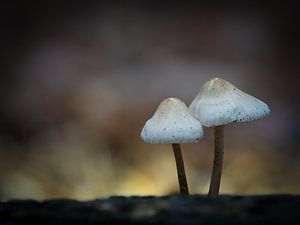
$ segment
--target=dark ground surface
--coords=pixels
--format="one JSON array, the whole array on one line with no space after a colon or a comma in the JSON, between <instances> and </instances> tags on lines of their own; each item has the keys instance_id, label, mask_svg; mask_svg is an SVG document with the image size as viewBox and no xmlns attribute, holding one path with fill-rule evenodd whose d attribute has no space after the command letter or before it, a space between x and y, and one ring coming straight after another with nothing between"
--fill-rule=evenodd
<instances>
[{"instance_id":1,"label":"dark ground surface","mask_svg":"<svg viewBox=\"0 0 300 225\"><path fill-rule=\"evenodd\" d=\"M24 200L16 200L0 203L0 225L7 225L30 224L30 225L41 224L45 225L50 224L54 224L58 225L63 224L81 225L98 224L150 224L195 224L202 225L217 224L219 225L228 224L232 225L237 224L261 225L294 224L292 225L300 224L300 196L290 195L243 196L224 196L214 199L210 199L205 196L196 195L190 196L176 196L156 197L111 197L107 199L102 199L82 202L73 200L62 199L42 201Z\"/></svg>"}]
</instances>

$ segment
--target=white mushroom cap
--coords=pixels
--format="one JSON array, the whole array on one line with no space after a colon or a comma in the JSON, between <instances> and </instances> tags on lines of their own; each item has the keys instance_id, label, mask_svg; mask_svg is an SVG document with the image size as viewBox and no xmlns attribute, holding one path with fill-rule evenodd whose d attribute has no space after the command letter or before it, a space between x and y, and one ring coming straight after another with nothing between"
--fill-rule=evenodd
<instances>
[{"instance_id":1,"label":"white mushroom cap","mask_svg":"<svg viewBox=\"0 0 300 225\"><path fill-rule=\"evenodd\" d=\"M264 117L270 113L270 109L265 103L258 99L254 97L249 95L237 88L229 82L219 78L213 78L205 83L202 88L189 107L189 109L193 116L200 121L203 126L209 127L227 124L231 122L244 122L248 121L257 120Z\"/></svg>"},{"instance_id":2,"label":"white mushroom cap","mask_svg":"<svg viewBox=\"0 0 300 225\"><path fill-rule=\"evenodd\" d=\"M175 143L193 143L199 141L203 136L203 130L201 124L192 116L184 102L176 98L167 98L162 101L153 116L146 123L141 133L141 137L144 141L152 143L168 144Z\"/></svg>"}]
</instances>

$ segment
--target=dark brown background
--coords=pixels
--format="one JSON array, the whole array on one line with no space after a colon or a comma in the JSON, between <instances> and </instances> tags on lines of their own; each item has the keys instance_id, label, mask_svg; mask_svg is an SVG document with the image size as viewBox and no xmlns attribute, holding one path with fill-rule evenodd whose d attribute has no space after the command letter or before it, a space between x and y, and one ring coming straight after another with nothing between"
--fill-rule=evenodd
<instances>
[{"instance_id":1,"label":"dark brown background","mask_svg":"<svg viewBox=\"0 0 300 225\"><path fill-rule=\"evenodd\" d=\"M291 1L251 1L242 4L237 1L211 1L185 2L169 1L109 1L105 2L75 1L4 1L0 5L0 80L0 199L21 198L42 199L56 197L84 199L113 195L161 195L178 191L173 155L170 146L145 144L138 136L144 123L152 114L162 99L173 96L182 99L188 105L206 80L216 76L226 79L244 91L265 101L271 107L271 113L265 120L227 125L224 172L221 189L222 193L256 194L271 193L299 193L299 116L299 10ZM207 193L213 150L212 129L205 129L205 139L199 143L183 145L191 193Z\"/></svg>"}]
</instances>

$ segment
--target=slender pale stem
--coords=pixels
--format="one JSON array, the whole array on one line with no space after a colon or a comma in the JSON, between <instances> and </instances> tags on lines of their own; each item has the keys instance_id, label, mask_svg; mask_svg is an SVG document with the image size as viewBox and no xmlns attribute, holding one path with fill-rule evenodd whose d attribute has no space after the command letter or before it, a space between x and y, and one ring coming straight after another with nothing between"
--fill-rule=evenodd
<instances>
[{"instance_id":1,"label":"slender pale stem","mask_svg":"<svg viewBox=\"0 0 300 225\"><path fill-rule=\"evenodd\" d=\"M215 134L215 141L214 158L212 172L211 181L208 195L211 197L216 197L219 195L219 191L221 179L223 161L224 145L224 125L220 125L222 126L217 126L214 128Z\"/></svg>"},{"instance_id":2,"label":"slender pale stem","mask_svg":"<svg viewBox=\"0 0 300 225\"><path fill-rule=\"evenodd\" d=\"M184 163L181 150L180 144L172 144L172 146L176 162L177 171L179 184L180 192L180 194L188 195L189 193L187 181L185 172Z\"/></svg>"}]
</instances>

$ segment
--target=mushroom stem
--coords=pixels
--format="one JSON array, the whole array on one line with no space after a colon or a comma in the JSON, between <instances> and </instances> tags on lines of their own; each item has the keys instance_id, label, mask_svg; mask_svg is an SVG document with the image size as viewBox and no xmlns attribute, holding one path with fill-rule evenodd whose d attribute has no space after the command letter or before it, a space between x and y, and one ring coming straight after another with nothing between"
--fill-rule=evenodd
<instances>
[{"instance_id":1,"label":"mushroom stem","mask_svg":"<svg viewBox=\"0 0 300 225\"><path fill-rule=\"evenodd\" d=\"M215 134L215 141L214 158L212 172L211 181L208 195L211 197L216 197L219 195L219 191L221 179L222 169L223 160L224 146L224 125L220 125L222 126L216 126L214 130Z\"/></svg>"},{"instance_id":2,"label":"mushroom stem","mask_svg":"<svg viewBox=\"0 0 300 225\"><path fill-rule=\"evenodd\" d=\"M180 194L187 195L189 194L187 181L185 172L184 163L181 150L180 144L174 144L173 142L172 146L176 162L177 171L178 179L179 182Z\"/></svg>"}]
</instances>

